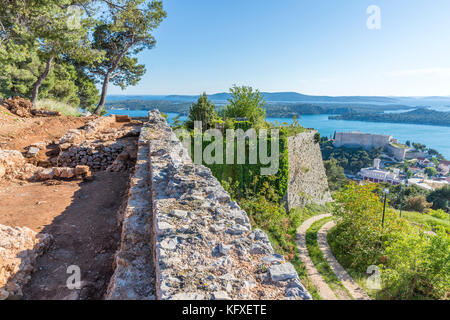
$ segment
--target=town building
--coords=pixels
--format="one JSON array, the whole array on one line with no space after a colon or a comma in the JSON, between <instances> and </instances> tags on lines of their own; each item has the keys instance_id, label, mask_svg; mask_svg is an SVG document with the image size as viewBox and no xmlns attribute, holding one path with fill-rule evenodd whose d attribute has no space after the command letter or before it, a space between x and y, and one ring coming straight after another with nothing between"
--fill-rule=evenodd
<instances>
[{"instance_id":1,"label":"town building","mask_svg":"<svg viewBox=\"0 0 450 320\"><path fill-rule=\"evenodd\" d=\"M380 169L380 159L374 159L374 166L370 168L362 168L358 174L363 180L367 180L376 183L380 183L384 182L396 185L401 183L400 174L400 169L396 168L392 172L390 171Z\"/></svg>"}]
</instances>

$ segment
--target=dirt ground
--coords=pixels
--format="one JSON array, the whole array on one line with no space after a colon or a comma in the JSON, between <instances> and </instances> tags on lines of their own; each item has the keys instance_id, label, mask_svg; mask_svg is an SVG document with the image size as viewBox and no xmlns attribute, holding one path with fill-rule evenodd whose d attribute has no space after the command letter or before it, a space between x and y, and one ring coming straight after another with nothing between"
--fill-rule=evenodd
<instances>
[{"instance_id":1,"label":"dirt ground","mask_svg":"<svg viewBox=\"0 0 450 320\"><path fill-rule=\"evenodd\" d=\"M24 148L29 146L31 144L43 141L49 141L58 139L66 133L70 129L77 129L82 127L92 118L88 117L70 117L66 116L42 118L43 117L25 118L18 117L12 114L4 108L0 106L0 148L4 149L24 151Z\"/></svg>"},{"instance_id":2,"label":"dirt ground","mask_svg":"<svg viewBox=\"0 0 450 320\"><path fill-rule=\"evenodd\" d=\"M37 259L36 269L29 282L23 289L24 299L30 300L79 299L102 299L106 291L109 280L113 272L113 259L120 240L121 231L117 223L117 215L126 198L130 169L126 172L94 172L94 180L84 182L80 180L66 181L51 180L44 182L22 182L0 181L0 224L11 226L28 227L34 231L50 234L54 240L48 251ZM58 139L70 129L83 127L90 118L63 117L45 118L20 118L9 115L0 110L0 148L24 151L24 148L33 143ZM73 265L79 266L81 270L82 290L69 290L66 285L68 277L67 268ZM113 124L114 128L127 124Z\"/></svg>"},{"instance_id":3,"label":"dirt ground","mask_svg":"<svg viewBox=\"0 0 450 320\"><path fill-rule=\"evenodd\" d=\"M112 268L113 258L120 239L120 229L117 225L117 214L127 189L128 173L97 172L93 181L89 182L72 181L68 182L57 182L53 184L33 183L25 185L13 184L0 188L0 224L12 226L26 226L36 231L51 234L55 240L49 250L37 260L37 268L30 281L23 290L25 299L102 299L113 271ZM66 284L68 276L66 268L71 265L78 265L81 270L83 287L80 292L68 290Z\"/></svg>"}]
</instances>

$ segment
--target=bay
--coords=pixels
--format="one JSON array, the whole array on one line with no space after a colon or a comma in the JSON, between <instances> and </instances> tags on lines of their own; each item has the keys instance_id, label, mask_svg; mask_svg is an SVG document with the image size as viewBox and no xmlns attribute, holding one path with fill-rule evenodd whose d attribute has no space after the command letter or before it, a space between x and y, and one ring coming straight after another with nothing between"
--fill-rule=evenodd
<instances>
[{"instance_id":1,"label":"bay","mask_svg":"<svg viewBox=\"0 0 450 320\"><path fill-rule=\"evenodd\" d=\"M397 123L386 123L357 121L337 120L330 120L327 114L321 114L317 115L303 115L298 120L303 127L317 129L322 136L334 136L334 132L342 132L359 131L367 133L391 135L404 144L407 140L424 144L428 147L435 149L442 154L446 159L450 159L450 127L425 125ZM136 117L145 117L149 112L145 110L109 110L108 114L125 114ZM288 118L269 118L265 119L273 123L277 122L282 123L292 123L292 119ZM179 114L173 113L168 113L168 119L169 123L173 123L173 119ZM187 119L185 117L180 117L181 122Z\"/></svg>"}]
</instances>

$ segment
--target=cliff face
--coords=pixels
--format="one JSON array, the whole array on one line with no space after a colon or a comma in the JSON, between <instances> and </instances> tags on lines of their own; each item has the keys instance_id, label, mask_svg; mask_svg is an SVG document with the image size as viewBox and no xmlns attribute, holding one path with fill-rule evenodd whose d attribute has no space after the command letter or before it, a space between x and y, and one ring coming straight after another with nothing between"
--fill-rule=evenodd
<instances>
[{"instance_id":1,"label":"cliff face","mask_svg":"<svg viewBox=\"0 0 450 320\"><path fill-rule=\"evenodd\" d=\"M319 143L315 143L314 138L317 131L309 131L288 138L289 162L289 180L288 191L286 195L286 201L287 209L302 207L310 203L324 204L332 200L328 187L327 179L324 167L321 153Z\"/></svg>"}]
</instances>

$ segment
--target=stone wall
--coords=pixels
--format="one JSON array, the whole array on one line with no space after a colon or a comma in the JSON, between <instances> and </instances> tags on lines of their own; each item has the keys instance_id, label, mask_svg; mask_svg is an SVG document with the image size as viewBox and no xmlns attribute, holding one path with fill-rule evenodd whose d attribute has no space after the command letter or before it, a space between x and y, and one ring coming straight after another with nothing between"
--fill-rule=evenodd
<instances>
[{"instance_id":1,"label":"stone wall","mask_svg":"<svg viewBox=\"0 0 450 320\"><path fill-rule=\"evenodd\" d=\"M59 147L61 151L58 157L51 159L52 165L55 165L74 168L78 165L87 165L93 170L105 170L111 166L118 157L128 158L129 156L134 157L135 150L133 145L126 142L128 141L118 141L116 140L130 136L135 136L139 135L139 129L132 125L119 128L109 128L117 120L112 116L107 117L97 118L88 122L84 128L80 130L74 129L69 130L59 141Z\"/></svg>"},{"instance_id":2,"label":"stone wall","mask_svg":"<svg viewBox=\"0 0 450 320\"><path fill-rule=\"evenodd\" d=\"M114 263L114 273L111 279L105 298L109 300L155 300L154 252L152 248L152 241L153 237L152 233L153 217L150 184L149 141L149 124L147 123L142 128L138 143L137 160L134 173L130 181L127 203L119 215L118 220L122 228L121 243L118 251L115 256Z\"/></svg>"},{"instance_id":3,"label":"stone wall","mask_svg":"<svg viewBox=\"0 0 450 320\"><path fill-rule=\"evenodd\" d=\"M303 207L310 203L324 204L332 200L329 192L327 179L319 144L314 141L314 137L317 132L313 130L308 132L304 132L288 138L289 162L289 179L288 190L286 196L286 204L288 210L299 207Z\"/></svg>"},{"instance_id":4,"label":"stone wall","mask_svg":"<svg viewBox=\"0 0 450 320\"><path fill-rule=\"evenodd\" d=\"M406 156L407 148L402 148L391 145L387 145L386 149L388 153L394 157L397 161L402 161L404 160Z\"/></svg>"},{"instance_id":5,"label":"stone wall","mask_svg":"<svg viewBox=\"0 0 450 320\"><path fill-rule=\"evenodd\" d=\"M117 255L115 272L110 283L107 298L112 299L146 298L145 294L137 292L151 292L153 284L154 298L163 300L182 299L186 300L233 299L312 299L301 283L293 266L275 253L266 234L258 229L252 230L247 214L231 199L208 168L193 164L187 152L158 111L150 111L149 122L141 131L139 154L142 167L138 164L137 173L142 172L130 189L131 198L125 210L121 248ZM149 147L149 181L145 177L145 152ZM148 249L147 244L151 244L153 265L148 260ZM150 192L152 201L150 205L145 200L147 187ZM140 274L145 270L151 273L154 267L154 285L151 274ZM146 247L140 254L135 250ZM133 263L140 265L134 268Z\"/></svg>"}]
</instances>

